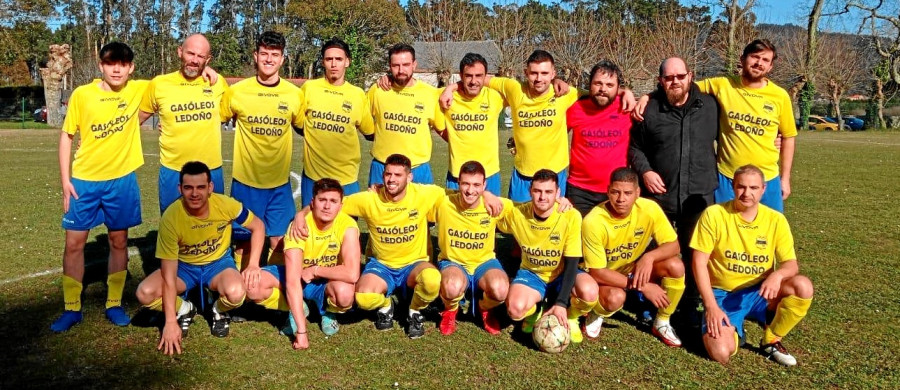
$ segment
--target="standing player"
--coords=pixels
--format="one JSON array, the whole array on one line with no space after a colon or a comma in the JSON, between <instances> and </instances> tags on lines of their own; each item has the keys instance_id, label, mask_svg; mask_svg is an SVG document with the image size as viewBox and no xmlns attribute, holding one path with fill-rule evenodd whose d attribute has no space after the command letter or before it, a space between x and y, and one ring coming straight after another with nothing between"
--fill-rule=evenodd
<instances>
[{"instance_id":1,"label":"standing player","mask_svg":"<svg viewBox=\"0 0 900 390\"><path fill-rule=\"evenodd\" d=\"M582 342L582 335L578 325L578 318L587 313L597 304L597 284L585 273L577 269L582 256L581 233L582 216L575 210L557 211L555 203L559 193L558 174L548 169L537 170L531 183L531 202L519 205L498 222L500 231L512 233L521 248L521 265L510 287L507 300L508 315L515 321L522 321L522 328L525 333L531 333L535 322L542 312L541 304L548 292L558 292L555 302L547 313L556 316L561 324L566 324L571 334L571 341L577 343Z\"/></svg>"},{"instance_id":2,"label":"standing player","mask_svg":"<svg viewBox=\"0 0 900 390\"><path fill-rule=\"evenodd\" d=\"M201 75L211 58L209 42L202 34L195 34L186 38L177 51L182 64L178 71L156 77L152 80L140 105L142 123L154 113L160 114L160 167L158 184L160 213L179 197L178 170L189 161L201 161L210 167L215 190L219 193L224 193L224 182L222 170L220 102L227 87L223 77L210 85Z\"/></svg>"},{"instance_id":3,"label":"standing player","mask_svg":"<svg viewBox=\"0 0 900 390\"><path fill-rule=\"evenodd\" d=\"M763 171L752 165L738 167L734 174L733 187L736 199L708 207L697 225L691 244L693 251L693 272L706 310L703 339L707 351L713 360L726 364L737 351L740 341L744 336L743 322L747 318L766 324L764 336L759 345L769 358L783 365L790 366L796 365L796 360L780 342L806 315L811 304L813 295L813 285L807 277L800 275L791 231L785 216L759 203L766 189Z\"/></svg>"},{"instance_id":4,"label":"standing player","mask_svg":"<svg viewBox=\"0 0 900 390\"><path fill-rule=\"evenodd\" d=\"M346 70L350 65L350 50L348 45L340 39L333 38L322 45L321 53L325 74L323 78L306 81L301 88L303 103L304 127L304 169L301 181L301 207L311 204L314 181L326 178L333 178L339 181L343 187L343 194L348 195L359 192L358 178L361 154L359 140L356 134L357 130L371 140L374 133L374 124L368 98L363 90L345 81Z\"/></svg>"},{"instance_id":5,"label":"standing player","mask_svg":"<svg viewBox=\"0 0 900 390\"><path fill-rule=\"evenodd\" d=\"M676 234L659 205L652 200L641 197L637 173L629 168L622 167L613 171L609 179L608 192L609 200L593 208L583 221L584 266L599 286L599 302L585 322L585 332L590 339L598 337L604 320L623 307L626 299L626 290L640 291L658 310L651 332L668 346L679 347L682 343L670 323L670 317L675 311L685 289L684 274L684 265L678 257L680 250ZM655 243L655 248L649 250L651 242Z\"/></svg>"},{"instance_id":6,"label":"standing player","mask_svg":"<svg viewBox=\"0 0 900 390\"><path fill-rule=\"evenodd\" d=\"M444 122L437 100L438 89L412 78L417 65L414 48L406 44L398 44L391 47L388 52L392 86L390 90L386 91L375 85L370 88L367 95L375 122L375 137L371 152L373 156L369 173L369 185L381 183L387 157L393 154L403 153L410 159L412 166L412 176L416 183L431 184L433 179L430 163L432 148L431 127L443 132Z\"/></svg>"},{"instance_id":7,"label":"standing player","mask_svg":"<svg viewBox=\"0 0 900 390\"><path fill-rule=\"evenodd\" d=\"M58 151L63 200L62 226L65 231L65 245L62 282L65 311L50 327L55 332L63 332L82 321L82 283L84 272L84 249L90 229L105 223L107 228L110 249L107 281L108 291L105 316L116 326L128 326L130 318L120 304L127 273L127 240L128 228L141 224L140 192L134 171L143 164L139 125L137 115L138 105L148 83L128 79L134 69L132 48L122 43L110 42L99 51L99 68L103 78L77 88L71 96L69 110L61 132ZM70 167L72 144L76 133L80 133L81 144Z\"/></svg>"},{"instance_id":8,"label":"standing player","mask_svg":"<svg viewBox=\"0 0 900 390\"><path fill-rule=\"evenodd\" d=\"M631 125L631 118L622 112L622 99L619 95L619 89L624 85L624 79L618 66L608 60L602 60L591 69L589 95L578 100L566 111L566 122L572 134L571 165L567 183L566 195L583 217L596 205L608 199L606 191L610 174L614 169L627 165L627 155Z\"/></svg>"},{"instance_id":9,"label":"standing player","mask_svg":"<svg viewBox=\"0 0 900 390\"><path fill-rule=\"evenodd\" d=\"M263 223L237 201L224 195L213 193L214 187L208 167L201 162L188 162L179 173L179 188L181 200L170 205L161 217L155 256L161 260L160 269L154 272L141 282L136 293L138 299L146 308L165 312L165 322L158 348L167 354L181 353L181 342L198 310L190 303L177 295L199 286L202 292L207 287L221 295L212 307L212 320L211 333L217 337L226 337L229 332L229 320L226 312L241 305L245 297L244 283L254 287L258 282L258 277L252 280L242 280L231 254L231 231L233 222L251 230L251 255L256 258L260 256L265 238L265 228Z\"/></svg>"},{"instance_id":10,"label":"standing player","mask_svg":"<svg viewBox=\"0 0 900 390\"><path fill-rule=\"evenodd\" d=\"M233 85L224 95L221 106L221 118L226 121L236 118L236 131L234 143L234 165L231 196L242 203L264 222L270 246L270 262L282 265L282 238L296 211L290 183L290 166L292 158L292 125L298 127L302 126L300 89L289 82L280 82L279 70L284 60L285 38L280 34L269 30L259 36L253 55L257 72L256 77L245 79ZM243 270L259 277L259 266ZM236 236L246 239L246 231L238 231ZM244 254L246 242L242 242L239 255ZM259 264L259 259L249 259L250 263ZM247 261L238 261L243 265Z\"/></svg>"},{"instance_id":11,"label":"standing player","mask_svg":"<svg viewBox=\"0 0 900 390\"><path fill-rule=\"evenodd\" d=\"M308 343L305 321L295 321L306 317L304 299L314 303L314 309L321 314L321 329L326 336L332 336L340 330L336 314L345 312L352 307L354 300L354 289L360 273L360 255L359 232L356 222L341 211L343 190L338 181L328 178L317 181L313 186L313 201L304 222L309 231L307 238L294 240L290 237L285 238L285 265L268 265L263 270L258 289L248 289L248 298L269 309L289 311L295 340L293 345L295 349L308 348Z\"/></svg>"},{"instance_id":12,"label":"standing player","mask_svg":"<svg viewBox=\"0 0 900 390\"><path fill-rule=\"evenodd\" d=\"M487 62L483 56L475 53L467 53L460 62L460 81L453 95L453 104L443 112L446 123L446 130L440 134L449 144L450 162L446 179L448 189L459 189L459 178L455 176L465 161L479 161L484 167L487 175L485 189L494 194L500 194L499 136L498 131L499 116L506 104L498 92L489 88L483 88L486 77Z\"/></svg>"},{"instance_id":13,"label":"standing player","mask_svg":"<svg viewBox=\"0 0 900 390\"><path fill-rule=\"evenodd\" d=\"M503 212L493 218L485 206L482 195L486 188L485 168L478 161L468 161L462 165L458 173L459 192L447 195L439 200L436 206L429 214L429 219L437 222L440 252L438 264L441 271L441 283L440 294L446 310L441 313L440 332L445 335L452 334L456 328L456 317L461 299L468 299L472 308L477 303L485 330L494 335L500 334L500 326L493 309L505 302L509 287L509 280L494 252L495 234L498 219L511 212L513 205L511 201L502 198ZM478 291L482 292L482 299L477 299Z\"/></svg>"}]
</instances>

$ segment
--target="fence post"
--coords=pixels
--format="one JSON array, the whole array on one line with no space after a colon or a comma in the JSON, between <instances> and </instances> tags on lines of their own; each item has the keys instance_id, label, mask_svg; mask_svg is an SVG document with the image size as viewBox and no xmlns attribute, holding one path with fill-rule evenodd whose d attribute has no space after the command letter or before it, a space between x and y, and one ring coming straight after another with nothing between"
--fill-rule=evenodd
<instances>
[{"instance_id":1,"label":"fence post","mask_svg":"<svg viewBox=\"0 0 900 390\"><path fill-rule=\"evenodd\" d=\"M25 129L25 99L26 98L22 97L22 114L20 115L21 127L23 129Z\"/></svg>"}]
</instances>

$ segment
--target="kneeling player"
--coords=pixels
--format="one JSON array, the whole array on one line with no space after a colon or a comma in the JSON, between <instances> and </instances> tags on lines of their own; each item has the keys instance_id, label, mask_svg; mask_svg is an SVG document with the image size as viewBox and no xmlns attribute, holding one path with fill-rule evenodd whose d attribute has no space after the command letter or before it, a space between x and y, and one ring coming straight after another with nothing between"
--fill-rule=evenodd
<instances>
[{"instance_id":1,"label":"kneeling player","mask_svg":"<svg viewBox=\"0 0 900 390\"><path fill-rule=\"evenodd\" d=\"M703 339L707 351L711 359L726 364L737 350L744 335L743 321L750 318L766 325L761 347L770 359L787 366L796 365L796 359L782 346L781 339L805 317L811 304L814 287L809 279L799 274L792 234L785 216L759 202L766 189L762 171L753 165L745 165L735 172L733 182L734 200L709 207L703 214L695 229L691 243L693 250L693 270L706 312Z\"/></svg>"},{"instance_id":2,"label":"kneeling player","mask_svg":"<svg viewBox=\"0 0 900 390\"><path fill-rule=\"evenodd\" d=\"M295 336L294 349L308 348L305 321L295 321L306 317L303 301L308 300L321 315L321 327L324 334L330 336L338 333L339 325L335 314L345 312L351 308L354 301L354 289L360 273L360 251L358 226L352 218L341 212L343 189L338 181L327 178L313 183L311 209L305 217L308 234L307 239L294 239L289 236L285 239L285 265L270 265L264 268L258 289L248 289L248 297L266 308L290 311L292 332Z\"/></svg>"},{"instance_id":3,"label":"kneeling player","mask_svg":"<svg viewBox=\"0 0 900 390\"><path fill-rule=\"evenodd\" d=\"M522 255L520 268L510 287L507 302L508 315L515 321L523 320L522 328L525 333L531 333L534 324L541 314L540 306L548 289L558 291L557 300L547 312L556 316L561 324L566 324L571 334L571 340L576 343L583 341L578 324L578 318L592 309L597 302L597 285L588 274L577 270L582 256L581 233L581 217L577 210L571 209L560 213L555 206L559 193L559 185L556 173L547 169L542 169L536 172L530 185L531 202L519 205L498 222L500 231L512 233L520 246Z\"/></svg>"},{"instance_id":4,"label":"kneeling player","mask_svg":"<svg viewBox=\"0 0 900 390\"><path fill-rule=\"evenodd\" d=\"M437 223L440 252L438 265L441 271L441 283L440 294L445 307L439 327L442 334L449 335L455 331L459 302L466 297L474 308L477 290L484 294L477 302L485 330L495 335L500 333L499 323L492 310L505 301L509 288L509 280L494 252L495 232L498 218L514 209L511 201L503 199L503 212L495 218L485 208L483 198L486 182L484 167L478 161L469 161L462 165L458 174L459 192L447 195L439 201L429 218Z\"/></svg>"},{"instance_id":5,"label":"kneeling player","mask_svg":"<svg viewBox=\"0 0 900 390\"><path fill-rule=\"evenodd\" d=\"M189 162L184 165L179 174L180 201L173 203L166 209L161 218L155 256L161 260L161 267L141 282L136 293L138 299L144 306L154 310L162 310L165 314L165 322L158 347L167 354L181 353L181 339L186 333L197 311L194 306L176 295L196 287L203 289L207 286L221 295L212 308L213 320L211 331L214 336L225 337L229 331L227 311L237 307L243 303L245 295L241 274L237 271L231 252L232 221L251 231L251 255L259 258L265 237L265 225L236 200L221 194L215 194L209 168L201 162Z\"/></svg>"},{"instance_id":6,"label":"kneeling player","mask_svg":"<svg viewBox=\"0 0 900 390\"><path fill-rule=\"evenodd\" d=\"M585 267L599 286L599 303L590 314L585 323L585 332L590 339L598 337L604 320L623 307L626 299L626 290L640 291L658 310L651 332L667 345L675 347L681 346L681 341L670 324L669 318L674 312L684 292L684 266L678 255L680 249L676 234L659 205L650 199L641 198L637 173L629 168L618 168L612 172L607 193L610 199L594 207L585 218L583 224L583 242ZM658 247L648 251L652 239Z\"/></svg>"}]
</instances>

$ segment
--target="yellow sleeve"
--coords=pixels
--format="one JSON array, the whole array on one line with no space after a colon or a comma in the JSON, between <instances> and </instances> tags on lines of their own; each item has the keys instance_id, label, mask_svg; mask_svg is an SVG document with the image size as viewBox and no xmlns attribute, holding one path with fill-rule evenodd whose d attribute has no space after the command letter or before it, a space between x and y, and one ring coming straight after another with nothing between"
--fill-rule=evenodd
<instances>
[{"instance_id":1,"label":"yellow sleeve","mask_svg":"<svg viewBox=\"0 0 900 390\"><path fill-rule=\"evenodd\" d=\"M305 110L306 112L305 95L303 88L298 88L298 107L294 112L292 118L292 123L293 127L298 128L302 128L304 124L305 120Z\"/></svg>"},{"instance_id":2,"label":"yellow sleeve","mask_svg":"<svg viewBox=\"0 0 900 390\"><path fill-rule=\"evenodd\" d=\"M443 188L436 185L426 184L421 185L422 194L425 199L424 204L427 207L432 207L439 202L439 200L447 195L447 191Z\"/></svg>"},{"instance_id":3,"label":"yellow sleeve","mask_svg":"<svg viewBox=\"0 0 900 390\"><path fill-rule=\"evenodd\" d=\"M699 89L701 93L714 95L713 89L713 78L709 78L701 80L695 82Z\"/></svg>"},{"instance_id":4,"label":"yellow sleeve","mask_svg":"<svg viewBox=\"0 0 900 390\"><path fill-rule=\"evenodd\" d=\"M580 89L574 88L570 88L566 94L561 97L564 103L566 108L571 107L578 99L581 93Z\"/></svg>"},{"instance_id":5,"label":"yellow sleeve","mask_svg":"<svg viewBox=\"0 0 900 390\"><path fill-rule=\"evenodd\" d=\"M232 109L231 104L233 99L234 91L233 89L228 89L224 94L220 106L220 117L223 122L231 120L236 114L235 110Z\"/></svg>"},{"instance_id":6,"label":"yellow sleeve","mask_svg":"<svg viewBox=\"0 0 900 390\"><path fill-rule=\"evenodd\" d=\"M583 241L582 247L583 251L584 262L587 269L602 269L607 268L608 262L605 249L606 236L606 232L601 222L593 222L594 217L589 214L584 220L582 225L583 233L582 235Z\"/></svg>"},{"instance_id":7,"label":"yellow sleeve","mask_svg":"<svg viewBox=\"0 0 900 390\"><path fill-rule=\"evenodd\" d=\"M294 249L298 249L303 251L305 247L306 240L301 238L295 239L289 234L284 235L284 250ZM289 226L287 231L291 231L293 227L293 221Z\"/></svg>"},{"instance_id":8,"label":"yellow sleeve","mask_svg":"<svg viewBox=\"0 0 900 390\"><path fill-rule=\"evenodd\" d=\"M488 84L488 87L495 90L500 93L503 98L508 102L510 101L512 96L514 96L521 91L521 85L514 79L502 77L492 77Z\"/></svg>"},{"instance_id":9,"label":"yellow sleeve","mask_svg":"<svg viewBox=\"0 0 900 390\"><path fill-rule=\"evenodd\" d=\"M370 198L378 195L367 190L362 192L361 192L344 197L341 211L350 216L355 217L366 217L365 212L365 206Z\"/></svg>"},{"instance_id":10,"label":"yellow sleeve","mask_svg":"<svg viewBox=\"0 0 900 390\"><path fill-rule=\"evenodd\" d=\"M374 103L375 99L376 91L379 87L376 85L372 85L367 92L367 100L369 104L368 107L370 115L373 117L377 115L375 111L375 105Z\"/></svg>"},{"instance_id":11,"label":"yellow sleeve","mask_svg":"<svg viewBox=\"0 0 900 390\"><path fill-rule=\"evenodd\" d=\"M370 135L374 134L375 130L375 125L370 101L367 96L363 96L362 99L363 108L361 118L358 124L358 128L361 133L365 135Z\"/></svg>"},{"instance_id":12,"label":"yellow sleeve","mask_svg":"<svg viewBox=\"0 0 900 390\"><path fill-rule=\"evenodd\" d=\"M159 259L172 260L177 260L179 251L178 239L178 235L175 228L173 218L169 218L164 214L160 222L159 231L157 239L155 256Z\"/></svg>"},{"instance_id":13,"label":"yellow sleeve","mask_svg":"<svg viewBox=\"0 0 900 390\"><path fill-rule=\"evenodd\" d=\"M436 104L431 124L438 132L442 132L447 129L447 126L444 114L440 104ZM434 99L438 101L442 90L437 90L437 93Z\"/></svg>"},{"instance_id":14,"label":"yellow sleeve","mask_svg":"<svg viewBox=\"0 0 900 390\"><path fill-rule=\"evenodd\" d=\"M787 138L790 137L796 137L798 134L794 117L790 97L785 93L783 93L779 120L779 131L783 137Z\"/></svg>"},{"instance_id":15,"label":"yellow sleeve","mask_svg":"<svg viewBox=\"0 0 900 390\"><path fill-rule=\"evenodd\" d=\"M704 211L695 227L690 243L691 248L711 255L718 239L715 221L710 209Z\"/></svg>"},{"instance_id":16,"label":"yellow sleeve","mask_svg":"<svg viewBox=\"0 0 900 390\"><path fill-rule=\"evenodd\" d=\"M651 216L654 229L653 233L653 237L657 244L660 245L676 241L678 240L677 233L660 207L653 202L653 207L651 212Z\"/></svg>"},{"instance_id":17,"label":"yellow sleeve","mask_svg":"<svg viewBox=\"0 0 900 390\"><path fill-rule=\"evenodd\" d=\"M226 215L231 216L232 220L236 221L244 217L244 222L239 224L243 227L248 227L254 218L254 214L239 201L233 198L226 196L221 196L224 201L224 206Z\"/></svg>"},{"instance_id":18,"label":"yellow sleeve","mask_svg":"<svg viewBox=\"0 0 900 390\"><path fill-rule=\"evenodd\" d=\"M439 210L443 203L449 201L448 196L450 195L446 195L438 199L434 204L434 206L429 209L427 215L427 221L431 223L436 223Z\"/></svg>"},{"instance_id":19,"label":"yellow sleeve","mask_svg":"<svg viewBox=\"0 0 900 390\"><path fill-rule=\"evenodd\" d=\"M567 219L568 226L566 236L566 242L563 251L563 256L570 257L582 257L582 218L578 211L574 209L570 209L564 215Z\"/></svg>"},{"instance_id":20,"label":"yellow sleeve","mask_svg":"<svg viewBox=\"0 0 900 390\"><path fill-rule=\"evenodd\" d=\"M156 84L157 81L155 77L153 80L151 80L146 90L139 106L139 110L145 112L150 113L154 113L158 111L158 107L155 96Z\"/></svg>"},{"instance_id":21,"label":"yellow sleeve","mask_svg":"<svg viewBox=\"0 0 900 390\"><path fill-rule=\"evenodd\" d=\"M775 258L778 263L795 260L797 259L795 251L794 242L787 219L782 215L778 213L777 217L775 237Z\"/></svg>"}]
</instances>

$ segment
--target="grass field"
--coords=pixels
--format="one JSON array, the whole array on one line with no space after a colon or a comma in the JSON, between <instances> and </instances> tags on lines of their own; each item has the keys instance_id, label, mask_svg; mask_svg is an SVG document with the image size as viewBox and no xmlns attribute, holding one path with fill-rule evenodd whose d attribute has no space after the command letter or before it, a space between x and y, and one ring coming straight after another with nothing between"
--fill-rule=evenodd
<instances>
[{"instance_id":1,"label":"grass field","mask_svg":"<svg viewBox=\"0 0 900 390\"><path fill-rule=\"evenodd\" d=\"M421 388L821 388L900 388L900 360L894 354L900 346L899 310L900 206L895 201L900 182L892 172L900 166L900 133L803 133L799 135L792 196L786 206L795 237L802 271L815 282L816 294L810 314L784 342L801 362L789 370L766 360L754 348L743 348L726 368L706 359L691 328L679 330L688 347L680 349L667 348L644 329L635 326L632 313L621 313L606 323L600 339L573 346L560 355L541 354L507 328L500 337L492 337L469 322L462 322L456 334L443 338L431 321L425 338L409 341L401 330L375 332L369 319L351 315L339 334L327 340L314 324L310 329L311 349L296 352L268 321L254 321L232 325L231 334L226 340L210 336L206 322L199 316L185 342L186 353L173 358L155 352L158 330L148 326L114 327L104 319L106 238L104 230L93 231L88 246L84 322L65 334L52 334L47 327L62 309L60 261L63 244L60 193L56 155L57 131L0 130L0 165L6 167L0 181L0 254L4 255L0 269L0 345L6 345L0 357L0 388ZM130 231L131 258L125 300L131 313L138 310L133 294L138 282L157 265L152 259L158 218L156 199L157 145L154 132L143 133L146 164L137 172L143 191L144 224ZM435 142L434 176L442 183L446 166L446 146L439 140ZM748 323L748 341L755 346L763 331ZM226 160L231 158L232 133L223 135ZM510 156L502 150L504 173L509 172ZM295 146L294 172L300 172L299 148ZM225 174L230 177L231 163L226 161Z\"/></svg>"}]
</instances>

